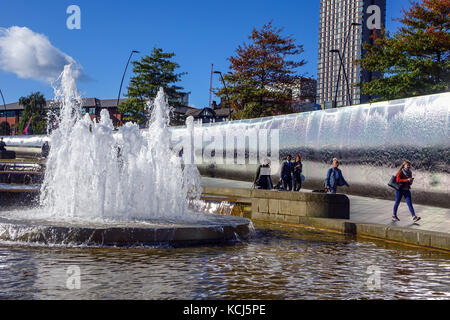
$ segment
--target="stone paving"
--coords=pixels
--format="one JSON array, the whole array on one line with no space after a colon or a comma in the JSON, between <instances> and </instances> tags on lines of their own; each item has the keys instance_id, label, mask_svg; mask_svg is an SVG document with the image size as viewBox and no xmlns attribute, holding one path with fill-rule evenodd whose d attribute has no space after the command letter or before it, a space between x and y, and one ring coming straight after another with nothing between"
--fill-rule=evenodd
<instances>
[{"instance_id":1,"label":"stone paving","mask_svg":"<svg viewBox=\"0 0 450 320\"><path fill-rule=\"evenodd\" d=\"M413 223L412 218L407 205L403 198L398 210L398 216L401 221L397 222L392 222L391 218L394 201L350 195L346 195L350 198L350 220L362 223L371 223L423 230L437 232L450 233L450 209L414 204L416 215L420 216L421 220L417 223ZM206 186L237 188L252 188L252 183L249 182L202 177L202 184ZM302 190L305 192L311 192L311 190Z\"/></svg>"}]
</instances>

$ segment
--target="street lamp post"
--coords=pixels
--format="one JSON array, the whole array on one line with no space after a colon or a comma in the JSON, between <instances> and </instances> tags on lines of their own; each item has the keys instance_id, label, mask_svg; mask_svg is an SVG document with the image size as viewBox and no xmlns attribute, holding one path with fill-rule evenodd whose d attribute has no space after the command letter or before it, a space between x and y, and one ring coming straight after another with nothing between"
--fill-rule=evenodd
<instances>
[{"instance_id":1,"label":"street lamp post","mask_svg":"<svg viewBox=\"0 0 450 320\"><path fill-rule=\"evenodd\" d=\"M139 51L133 50L130 55L125 68L121 82L118 95L117 102L117 108L119 105L120 97L123 83L124 79L128 66L133 54L135 53L139 53Z\"/></svg>"},{"instance_id":2,"label":"street lamp post","mask_svg":"<svg viewBox=\"0 0 450 320\"><path fill-rule=\"evenodd\" d=\"M0 94L2 98L5 112L6 122L9 126L8 122L8 118L6 106L5 100L2 92L0 88ZM8 132L8 136L10 133L11 132Z\"/></svg>"},{"instance_id":3,"label":"street lamp post","mask_svg":"<svg viewBox=\"0 0 450 320\"><path fill-rule=\"evenodd\" d=\"M352 105L352 101L350 93L349 84L348 78L347 75L343 61L342 55L341 54L339 50L334 49L329 51L333 53L338 53L339 58L341 63L341 67L343 68L343 71L347 87L347 96L349 100L350 104L351 105ZM336 92L336 97L335 95L336 100L335 100L337 104L337 94Z\"/></svg>"},{"instance_id":4,"label":"street lamp post","mask_svg":"<svg viewBox=\"0 0 450 320\"><path fill-rule=\"evenodd\" d=\"M215 74L219 74L222 82L225 89L226 99L227 97L227 101L229 104L229 100L228 89L226 85L226 83L221 72L219 71L214 71ZM231 106L230 105L228 106L230 110L229 115L229 120L231 120L232 110Z\"/></svg>"},{"instance_id":5,"label":"street lamp post","mask_svg":"<svg viewBox=\"0 0 450 320\"><path fill-rule=\"evenodd\" d=\"M343 63L343 58L340 56L340 60L341 62L339 66L338 77L338 81L336 86L335 97L335 102L337 105L337 96L339 87L341 71L341 68L343 68L344 74L347 80L347 88L348 94L347 94L349 101L350 105L352 105L352 101L349 89L348 79L346 75L345 66ZM345 56L345 53L347 48L347 44L353 27L359 26L362 24L354 22L350 25L349 30L347 36L344 41L343 51L342 56ZM330 50L330 52L336 52L340 55L340 51L335 49L334 50Z\"/></svg>"}]
</instances>

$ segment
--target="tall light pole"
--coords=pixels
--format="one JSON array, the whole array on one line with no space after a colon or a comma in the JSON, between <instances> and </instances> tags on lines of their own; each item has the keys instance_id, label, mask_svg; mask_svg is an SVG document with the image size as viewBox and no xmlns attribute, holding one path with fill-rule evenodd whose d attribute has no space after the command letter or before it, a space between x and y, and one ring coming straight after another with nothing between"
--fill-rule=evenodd
<instances>
[{"instance_id":1,"label":"tall light pole","mask_svg":"<svg viewBox=\"0 0 450 320\"><path fill-rule=\"evenodd\" d=\"M119 103L121 92L124 79L128 66L133 54L135 53L139 53L139 51L133 50L130 55L125 68L121 82L118 95L117 102L117 108L119 105Z\"/></svg>"},{"instance_id":2,"label":"tall light pole","mask_svg":"<svg viewBox=\"0 0 450 320\"><path fill-rule=\"evenodd\" d=\"M351 34L353 27L359 26L362 24L354 22L350 25L348 32L348 33L344 41L342 56L345 56L345 53L347 48L347 44ZM341 69L342 67L344 70L344 74L346 77L345 66L342 61L343 59L344 58L340 57L341 62L339 66L338 77L335 94L335 102L337 107L337 97L339 86L340 81ZM352 105L352 99L350 98L349 89L348 78L346 78L347 80L347 88L348 92L347 97L348 95L350 105ZM330 50L330 52L336 52L340 54L339 50L333 49L335 50Z\"/></svg>"},{"instance_id":3,"label":"tall light pole","mask_svg":"<svg viewBox=\"0 0 450 320\"><path fill-rule=\"evenodd\" d=\"M226 83L221 72L219 71L214 71L215 74L219 74L221 78L221 80L225 89L225 92L228 104L229 104L230 100L229 101L228 89L226 85ZM231 120L232 109L230 105L228 105L229 109L230 109L229 116L229 120Z\"/></svg>"},{"instance_id":4,"label":"tall light pole","mask_svg":"<svg viewBox=\"0 0 450 320\"><path fill-rule=\"evenodd\" d=\"M0 88L0 94L2 98L5 112L6 122L8 125L9 126L8 122L8 118L6 106L5 100L2 92ZM10 133L9 131L8 136Z\"/></svg>"},{"instance_id":5,"label":"tall light pole","mask_svg":"<svg viewBox=\"0 0 450 320\"><path fill-rule=\"evenodd\" d=\"M214 66L215 65L211 64L211 69L210 80L209 97L209 103L208 107L211 108L212 96L212 88L213 72Z\"/></svg>"},{"instance_id":6,"label":"tall light pole","mask_svg":"<svg viewBox=\"0 0 450 320\"><path fill-rule=\"evenodd\" d=\"M329 51L333 53L338 53L338 54L342 68L343 68L344 76L346 81L347 89L347 96L349 100L351 106L352 104L352 100L350 94L349 83L342 56L340 52L340 50L334 49ZM337 104L337 94L336 92L336 97L335 95L336 100L335 100ZM337 92L337 90L335 91Z\"/></svg>"}]
</instances>

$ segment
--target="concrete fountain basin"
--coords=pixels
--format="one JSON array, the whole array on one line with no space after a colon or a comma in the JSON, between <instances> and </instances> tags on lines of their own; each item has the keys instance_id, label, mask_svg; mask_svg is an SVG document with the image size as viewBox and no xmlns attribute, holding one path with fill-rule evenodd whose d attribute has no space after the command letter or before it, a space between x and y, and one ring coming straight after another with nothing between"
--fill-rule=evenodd
<instances>
[{"instance_id":1,"label":"concrete fountain basin","mask_svg":"<svg viewBox=\"0 0 450 320\"><path fill-rule=\"evenodd\" d=\"M252 231L253 227L250 220L238 217L204 214L195 222L183 221L172 222L168 220L158 219L145 221L127 222L114 221L100 222L78 222L56 221L36 219L19 219L8 216L0 216L0 240L29 244L106 247L159 246L163 245L174 246L184 246L231 242L248 238Z\"/></svg>"}]
</instances>

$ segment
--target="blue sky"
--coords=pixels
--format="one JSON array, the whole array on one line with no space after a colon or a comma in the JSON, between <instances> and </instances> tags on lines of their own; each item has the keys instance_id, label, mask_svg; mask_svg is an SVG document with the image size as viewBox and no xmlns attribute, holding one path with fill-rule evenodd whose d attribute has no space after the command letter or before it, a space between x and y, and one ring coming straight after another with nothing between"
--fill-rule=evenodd
<instances>
[{"instance_id":1,"label":"blue sky","mask_svg":"<svg viewBox=\"0 0 450 320\"><path fill-rule=\"evenodd\" d=\"M301 74L316 77L319 8L319 0L274 1L260 0L196 1L152 1L136 0L132 1L78 0L4 0L0 12L0 28L8 28L12 26L26 27L37 33L47 36L52 45L73 58L80 64L89 79L78 82L79 89L84 97L116 98L125 64L131 50L138 50L142 53L134 58L148 54L155 45L176 54L175 61L180 64L180 71L188 73L179 84L191 93L190 104L196 107L204 107L208 105L211 62L216 70L228 72L227 58L234 54L236 47L246 41L253 27L258 28L272 19L275 26L285 28L284 34L292 34L299 44L304 44L304 52L301 57L309 63L300 69ZM16 102L19 98L33 91L41 91L48 98L53 98L53 90L49 84L41 81L20 78L14 74L0 70L0 88L3 92L7 103ZM409 0L387 0L387 29L393 31L398 27L398 23L391 20L401 16L401 8L409 6ZM66 21L69 16L65 11L70 4L77 4L81 9L81 30L67 30ZM212 82L214 87L221 86L217 74ZM125 80L124 89L132 73L130 66Z\"/></svg>"}]
</instances>

